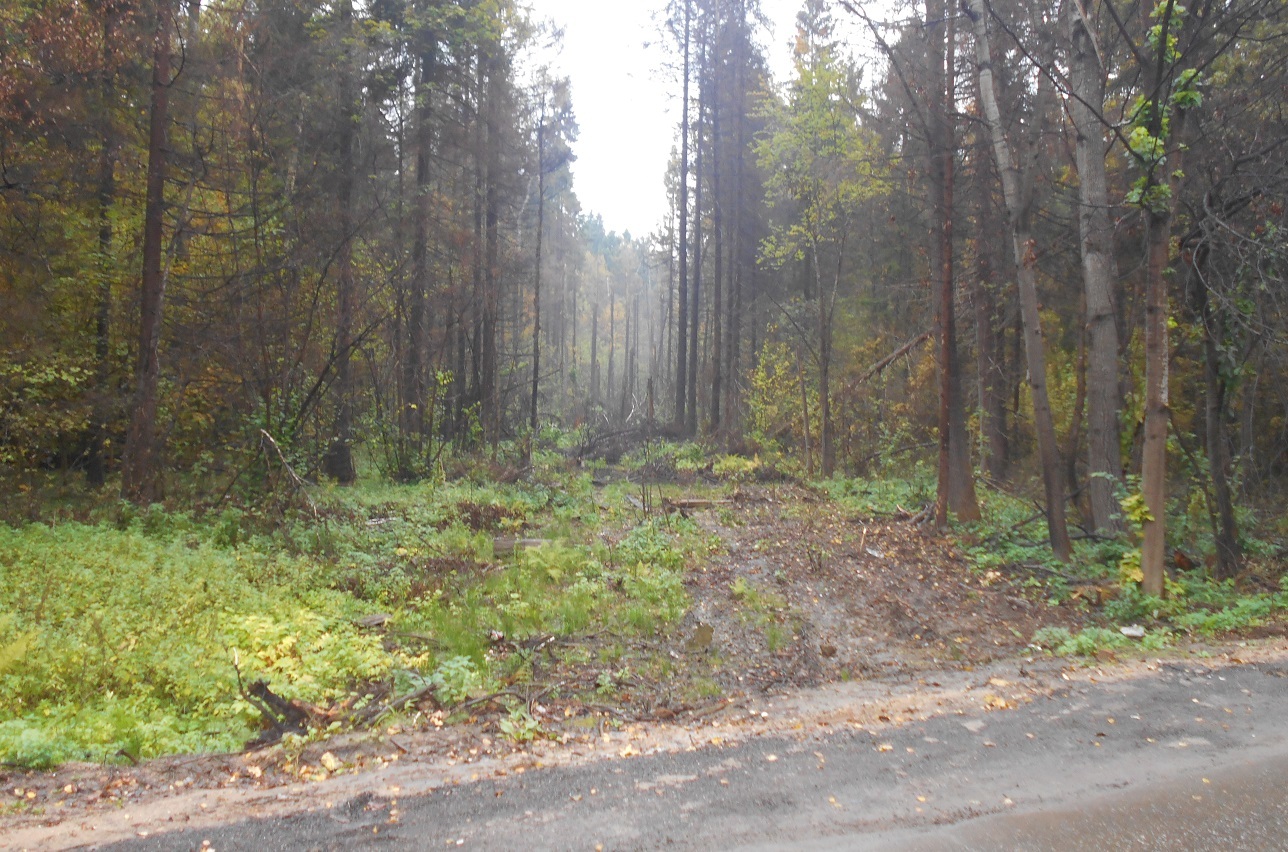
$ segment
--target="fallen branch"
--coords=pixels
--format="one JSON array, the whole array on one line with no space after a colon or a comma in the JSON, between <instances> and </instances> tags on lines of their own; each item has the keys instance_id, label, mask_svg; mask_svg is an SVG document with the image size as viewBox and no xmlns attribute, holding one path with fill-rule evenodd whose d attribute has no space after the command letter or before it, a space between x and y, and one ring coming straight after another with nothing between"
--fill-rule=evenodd
<instances>
[{"instance_id":1,"label":"fallen branch","mask_svg":"<svg viewBox=\"0 0 1288 852\"><path fill-rule=\"evenodd\" d=\"M731 499L714 499L682 498L676 499L664 498L663 503L663 509L683 511L707 509L722 505L732 505L735 501Z\"/></svg>"},{"instance_id":2,"label":"fallen branch","mask_svg":"<svg viewBox=\"0 0 1288 852\"><path fill-rule=\"evenodd\" d=\"M279 445L267 430L261 429L261 446L266 443L274 450L282 467L290 477L295 486L295 490L303 495L315 518L319 518L319 510L307 492L307 484L295 471L285 457Z\"/></svg>"},{"instance_id":3,"label":"fallen branch","mask_svg":"<svg viewBox=\"0 0 1288 852\"><path fill-rule=\"evenodd\" d=\"M879 374L893 362L924 341L930 338L932 332L928 330L916 336L876 363L860 376L859 380L851 385L867 381Z\"/></svg>"}]
</instances>

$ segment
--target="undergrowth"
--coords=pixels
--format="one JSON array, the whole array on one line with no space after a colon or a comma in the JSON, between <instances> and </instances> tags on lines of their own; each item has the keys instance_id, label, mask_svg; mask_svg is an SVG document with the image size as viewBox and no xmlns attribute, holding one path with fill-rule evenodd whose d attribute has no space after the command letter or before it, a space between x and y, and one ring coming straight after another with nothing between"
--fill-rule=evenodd
<instances>
[{"instance_id":1,"label":"undergrowth","mask_svg":"<svg viewBox=\"0 0 1288 852\"><path fill-rule=\"evenodd\" d=\"M242 697L241 688L263 678L276 694L323 707L359 705L371 695L431 684L440 703L447 707L493 688L516 664L488 652L499 635L512 642L540 633L570 635L597 630L647 632L678 620L687 606L681 572L703 543L682 522L654 521L637 526L615 544L573 545L599 517L584 477L569 476L560 482L502 486L465 482L439 486L378 486L317 491L312 510L273 525L250 509L229 509L200 518L159 508L123 511L98 523L29 524L0 530L0 763L45 768L68 760L133 761L162 754L238 750L262 726L261 714ZM493 536L541 536L551 543L499 556L493 554ZM376 612L389 616L383 634L358 623Z\"/></svg>"},{"instance_id":2,"label":"undergrowth","mask_svg":"<svg viewBox=\"0 0 1288 852\"><path fill-rule=\"evenodd\" d=\"M1202 569L1176 573L1166 580L1166 597L1144 596L1139 585L1139 551L1135 536L1129 533L1110 539L1084 537L1074 542L1073 560L1066 564L1055 559L1045 538L1045 519L1027 500L986 488L981 493L982 521L961 527L962 546L977 571L1008 573L1042 594L1051 606L1073 602L1089 607L1086 597L1079 597L1078 589L1097 588L1107 594L1098 614L1106 626L1091 626L1074 635L1056 627L1036 633L1033 644L1059 655L1093 656L1099 651L1135 646L1154 651L1169 644L1177 635L1211 637L1261 626L1288 612L1288 574L1282 578L1279 592L1250 591L1231 581L1215 582ZM1118 628L1130 625L1148 626L1142 638L1128 638ZM1133 529L1135 498L1124 497L1124 513Z\"/></svg>"}]
</instances>

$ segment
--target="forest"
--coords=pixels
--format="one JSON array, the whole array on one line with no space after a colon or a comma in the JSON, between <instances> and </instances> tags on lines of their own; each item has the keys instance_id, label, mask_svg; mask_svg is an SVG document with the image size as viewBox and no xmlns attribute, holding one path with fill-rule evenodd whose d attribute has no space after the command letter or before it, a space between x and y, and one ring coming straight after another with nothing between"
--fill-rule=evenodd
<instances>
[{"instance_id":1,"label":"forest","mask_svg":"<svg viewBox=\"0 0 1288 852\"><path fill-rule=\"evenodd\" d=\"M1256 626L1287 606L1288 503L1288 5L1279 0L1096 0L885 3L803 0L790 80L772 78L759 0L658 0L658 65L679 108L669 169L656 180L670 210L650 234L616 233L578 201L576 87L540 63L558 31L518 0L9 0L0 11L0 644L0 761L25 766L235 748L259 729L294 730L286 699L310 707L309 728L374 723L431 699L440 713L490 697L506 708L500 726L516 742L537 733L535 637L587 635L610 623L641 637L688 627L685 566L721 550L720 538L691 515L714 512L727 530L749 489L783 489L952 539L969 554L964 572L998 572L1039 599L1119 607L1057 627L1066 646L1097 618L1150 621L1151 637ZM622 642L576 649L598 668L585 687L607 700L672 677L665 656ZM735 578L728 590L770 652L792 637L790 601ZM706 670L692 675L689 708L724 684ZM836 549L820 537L800 557L821 566Z\"/></svg>"}]
</instances>

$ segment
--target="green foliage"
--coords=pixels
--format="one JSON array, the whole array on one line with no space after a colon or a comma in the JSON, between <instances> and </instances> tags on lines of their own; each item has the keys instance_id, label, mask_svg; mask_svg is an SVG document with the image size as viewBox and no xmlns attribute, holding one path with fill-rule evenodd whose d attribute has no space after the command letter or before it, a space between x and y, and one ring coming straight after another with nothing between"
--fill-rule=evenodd
<instances>
[{"instance_id":1,"label":"green foliage","mask_svg":"<svg viewBox=\"0 0 1288 852\"><path fill-rule=\"evenodd\" d=\"M809 55L797 57L795 78L786 105L767 99L763 111L768 130L756 143L757 162L767 175L766 189L771 206L793 206L794 218L778 226L762 248L762 255L774 265L816 257L821 244L841 243L849 230L858 205L882 192L882 173L875 134L860 126L858 109L862 102L857 71L839 58L833 46L815 42Z\"/></svg>"},{"instance_id":2,"label":"green foliage","mask_svg":"<svg viewBox=\"0 0 1288 852\"><path fill-rule=\"evenodd\" d=\"M83 360L60 354L55 354L34 360L8 352L0 354L0 464L23 468L32 466L49 456L68 449L89 424L91 410L85 394L94 374Z\"/></svg>"},{"instance_id":3,"label":"green foliage","mask_svg":"<svg viewBox=\"0 0 1288 852\"><path fill-rule=\"evenodd\" d=\"M712 473L720 479L735 482L745 482L753 480L757 472L761 467L759 456L748 459L742 456L728 455L720 455L714 461L712 467Z\"/></svg>"},{"instance_id":4,"label":"green foliage","mask_svg":"<svg viewBox=\"0 0 1288 852\"><path fill-rule=\"evenodd\" d=\"M1165 212L1172 201L1172 188L1163 172L1175 111L1198 108L1204 102L1201 90L1202 76L1197 69L1188 68L1177 71L1171 82L1171 94L1165 98L1158 92L1145 92L1136 98L1129 111L1127 147L1141 173L1126 195L1126 202L1155 212ZM1150 13L1155 23L1147 32L1146 41L1161 63L1173 67L1178 60L1178 36L1188 11L1184 6L1165 0L1161 0ZM1178 171L1172 176L1178 178L1182 176Z\"/></svg>"},{"instance_id":5,"label":"green foliage","mask_svg":"<svg viewBox=\"0 0 1288 852\"><path fill-rule=\"evenodd\" d=\"M435 688L436 697L440 704L450 707L461 703L469 698L483 683L482 677L473 660L464 656L452 656L441 660L431 676L431 682Z\"/></svg>"},{"instance_id":6,"label":"green foliage","mask_svg":"<svg viewBox=\"0 0 1288 852\"><path fill-rule=\"evenodd\" d=\"M323 518L291 519L273 535L262 534L250 512L229 509L202 519L156 507L121 512L118 524L0 527L0 636L0 762L46 767L69 759L145 758L166 753L237 749L252 736L261 721L259 712L240 697L238 682L264 678L278 695L324 705L347 697L375 682L430 684L443 704L458 704L523 662L520 654L505 662L488 654L493 630L515 638L547 633L566 635L598 628L650 631L679 619L687 608L682 571L703 545L695 527L680 520L643 524L610 550L553 544L521 551L490 571L492 533L588 515L587 491L538 483L522 487L461 483L448 486L384 486L323 492L318 501ZM430 640L406 649L354 624L377 605L394 615L397 628Z\"/></svg>"},{"instance_id":7,"label":"green foliage","mask_svg":"<svg viewBox=\"0 0 1288 852\"><path fill-rule=\"evenodd\" d=\"M870 515L891 514L901 509L918 508L928 502L933 501L936 485L935 475L923 464L918 463L905 477L876 479L836 478L820 483L831 499L846 511Z\"/></svg>"},{"instance_id":8,"label":"green foliage","mask_svg":"<svg viewBox=\"0 0 1288 852\"><path fill-rule=\"evenodd\" d=\"M804 447L805 425L802 409L800 365L795 351L784 342L770 339L764 346L750 376L750 391L747 402L748 410L749 442L758 451L772 457L782 456L786 447ZM819 433L817 390L816 382L808 381L806 394L811 420L807 427L816 441ZM768 333L772 336L776 330L771 327Z\"/></svg>"},{"instance_id":9,"label":"green foliage","mask_svg":"<svg viewBox=\"0 0 1288 852\"><path fill-rule=\"evenodd\" d=\"M141 522L126 530L70 524L0 530L0 607L13 613L15 627L29 636L24 655L12 662L0 687L0 759L18 763L49 763L74 757L99 759L122 752L140 758L168 752L234 748L247 739L259 717L237 694L235 663L246 677L268 677L281 694L315 701L342 694L353 682L383 675L394 658L369 639L359 635L348 619L359 612L351 598L325 588L325 572L305 560L243 547L228 549L176 532L174 523L148 533ZM273 577L294 577L294 583L277 583Z\"/></svg>"},{"instance_id":10,"label":"green foliage","mask_svg":"<svg viewBox=\"0 0 1288 852\"><path fill-rule=\"evenodd\" d=\"M1169 632L1164 630L1151 631L1139 640L1131 639L1115 629L1099 627L1088 627L1075 634L1063 627L1045 627L1035 632L1031 644L1059 656L1073 656L1094 657L1103 651L1121 651L1136 648L1146 651L1156 651L1165 647L1169 639Z\"/></svg>"},{"instance_id":11,"label":"green foliage","mask_svg":"<svg viewBox=\"0 0 1288 852\"><path fill-rule=\"evenodd\" d=\"M540 722L531 715L526 707L520 706L511 710L508 716L500 721L499 726L504 736L512 742L518 743L532 742L542 731Z\"/></svg>"},{"instance_id":12,"label":"green foliage","mask_svg":"<svg viewBox=\"0 0 1288 852\"><path fill-rule=\"evenodd\" d=\"M33 637L31 633L14 636L9 635L13 620L12 616L0 616L0 675L4 674L7 669L19 661L25 654L30 645Z\"/></svg>"}]
</instances>

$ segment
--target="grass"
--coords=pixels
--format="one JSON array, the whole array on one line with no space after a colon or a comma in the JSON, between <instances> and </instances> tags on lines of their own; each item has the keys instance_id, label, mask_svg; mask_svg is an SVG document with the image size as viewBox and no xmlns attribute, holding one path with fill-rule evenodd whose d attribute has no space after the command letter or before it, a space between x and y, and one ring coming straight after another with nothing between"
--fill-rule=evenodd
<instances>
[{"instance_id":1,"label":"grass","mask_svg":"<svg viewBox=\"0 0 1288 852\"><path fill-rule=\"evenodd\" d=\"M584 477L513 487L464 482L436 487L383 485L315 492L321 518L306 513L275 525L246 508L200 517L162 509L128 510L94 523L29 524L0 530L0 763L46 768L68 760L136 760L165 754L237 750L260 729L260 713L242 698L238 684L262 678L281 696L323 706L351 706L376 688L406 691L427 682L446 706L491 689L523 661L488 654L499 632L513 642L537 634L573 635L597 630L648 633L678 620L688 606L681 573L705 545L694 529L662 521L639 523L614 544L578 545L603 521ZM557 539L498 561L492 553L492 537L500 533ZM376 613L390 614L387 636L357 625L359 618Z\"/></svg>"}]
</instances>

